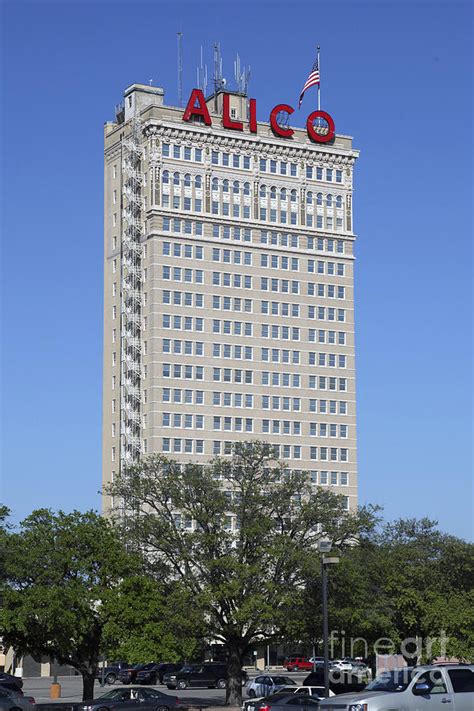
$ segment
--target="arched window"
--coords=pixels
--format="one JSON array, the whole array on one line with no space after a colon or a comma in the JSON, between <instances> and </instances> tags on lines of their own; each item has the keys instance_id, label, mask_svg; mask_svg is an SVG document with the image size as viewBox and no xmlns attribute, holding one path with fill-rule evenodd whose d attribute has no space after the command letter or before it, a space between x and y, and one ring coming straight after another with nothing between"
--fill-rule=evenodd
<instances>
[{"instance_id":1,"label":"arched window","mask_svg":"<svg viewBox=\"0 0 474 711\"><path fill-rule=\"evenodd\" d=\"M322 193L318 193L317 196L316 203L318 206L322 206L323 204L323 195Z\"/></svg>"},{"instance_id":2,"label":"arched window","mask_svg":"<svg viewBox=\"0 0 474 711\"><path fill-rule=\"evenodd\" d=\"M202 188L202 176L200 175L196 175L195 178L195 185L196 189L198 189Z\"/></svg>"},{"instance_id":3,"label":"arched window","mask_svg":"<svg viewBox=\"0 0 474 711\"><path fill-rule=\"evenodd\" d=\"M297 192L294 188L292 191L291 189L291 202L297 202Z\"/></svg>"},{"instance_id":4,"label":"arched window","mask_svg":"<svg viewBox=\"0 0 474 711\"><path fill-rule=\"evenodd\" d=\"M243 189L244 195L250 195L250 184L249 182L245 182L244 185L244 191Z\"/></svg>"},{"instance_id":5,"label":"arched window","mask_svg":"<svg viewBox=\"0 0 474 711\"><path fill-rule=\"evenodd\" d=\"M240 185L239 181L234 181L233 184L233 194L239 194L240 190Z\"/></svg>"},{"instance_id":6,"label":"arched window","mask_svg":"<svg viewBox=\"0 0 474 711\"><path fill-rule=\"evenodd\" d=\"M223 179L223 192L229 192L229 182L226 178L224 181Z\"/></svg>"},{"instance_id":7,"label":"arched window","mask_svg":"<svg viewBox=\"0 0 474 711\"><path fill-rule=\"evenodd\" d=\"M270 188L270 198L272 199L276 199L277 194L275 185Z\"/></svg>"},{"instance_id":8,"label":"arched window","mask_svg":"<svg viewBox=\"0 0 474 711\"><path fill-rule=\"evenodd\" d=\"M176 185L180 185L180 174L177 172L175 172L173 176L173 184Z\"/></svg>"},{"instance_id":9,"label":"arched window","mask_svg":"<svg viewBox=\"0 0 474 711\"><path fill-rule=\"evenodd\" d=\"M332 207L333 203L332 199L332 195L330 194L329 193L326 197L326 206L328 207Z\"/></svg>"},{"instance_id":10,"label":"arched window","mask_svg":"<svg viewBox=\"0 0 474 711\"><path fill-rule=\"evenodd\" d=\"M310 191L308 191L306 195L306 203L309 205L311 205L313 201L313 193Z\"/></svg>"},{"instance_id":11,"label":"arched window","mask_svg":"<svg viewBox=\"0 0 474 711\"><path fill-rule=\"evenodd\" d=\"M261 198L265 198L266 196L266 185L261 185L260 188L260 196Z\"/></svg>"},{"instance_id":12,"label":"arched window","mask_svg":"<svg viewBox=\"0 0 474 711\"><path fill-rule=\"evenodd\" d=\"M162 180L163 184L169 184L169 171L165 170L162 175Z\"/></svg>"},{"instance_id":13,"label":"arched window","mask_svg":"<svg viewBox=\"0 0 474 711\"><path fill-rule=\"evenodd\" d=\"M185 174L184 179L184 186L186 187L190 187L191 185L191 175L189 174Z\"/></svg>"},{"instance_id":14,"label":"arched window","mask_svg":"<svg viewBox=\"0 0 474 711\"><path fill-rule=\"evenodd\" d=\"M280 193L280 198L282 201L286 201L287 199L287 192L286 188L281 188Z\"/></svg>"},{"instance_id":15,"label":"arched window","mask_svg":"<svg viewBox=\"0 0 474 711\"><path fill-rule=\"evenodd\" d=\"M214 177L212 180L212 189L213 191L217 191L219 186L219 181L217 177Z\"/></svg>"},{"instance_id":16,"label":"arched window","mask_svg":"<svg viewBox=\"0 0 474 711\"><path fill-rule=\"evenodd\" d=\"M336 198L336 207L338 208L342 208L342 196L338 195Z\"/></svg>"}]
</instances>

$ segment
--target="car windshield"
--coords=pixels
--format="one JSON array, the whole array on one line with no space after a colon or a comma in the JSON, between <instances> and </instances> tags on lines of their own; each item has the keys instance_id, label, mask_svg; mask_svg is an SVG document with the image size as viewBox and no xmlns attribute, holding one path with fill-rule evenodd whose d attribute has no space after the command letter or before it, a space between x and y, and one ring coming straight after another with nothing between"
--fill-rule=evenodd
<instances>
[{"instance_id":1,"label":"car windshield","mask_svg":"<svg viewBox=\"0 0 474 711\"><path fill-rule=\"evenodd\" d=\"M383 672L365 687L366 690L371 691L381 691L394 692L403 691L409 686L414 674L414 670L409 668L399 669Z\"/></svg>"},{"instance_id":2,"label":"car windshield","mask_svg":"<svg viewBox=\"0 0 474 711\"><path fill-rule=\"evenodd\" d=\"M140 668L143 670L149 670L154 668L155 667L155 663L149 663L144 665Z\"/></svg>"},{"instance_id":3,"label":"car windshield","mask_svg":"<svg viewBox=\"0 0 474 711\"><path fill-rule=\"evenodd\" d=\"M272 677L273 683L275 685L296 685L295 681L287 677L281 676L274 676L276 677Z\"/></svg>"},{"instance_id":4,"label":"car windshield","mask_svg":"<svg viewBox=\"0 0 474 711\"><path fill-rule=\"evenodd\" d=\"M138 670L143 669L146 665L144 663L140 663L133 666L133 669Z\"/></svg>"}]
</instances>

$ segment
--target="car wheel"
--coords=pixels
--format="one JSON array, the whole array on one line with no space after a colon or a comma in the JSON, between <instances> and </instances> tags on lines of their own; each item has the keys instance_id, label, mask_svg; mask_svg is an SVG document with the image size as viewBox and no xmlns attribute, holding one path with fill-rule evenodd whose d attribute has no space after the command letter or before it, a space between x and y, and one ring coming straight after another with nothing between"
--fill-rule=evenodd
<instances>
[{"instance_id":1,"label":"car wheel","mask_svg":"<svg viewBox=\"0 0 474 711\"><path fill-rule=\"evenodd\" d=\"M294 666L293 669L294 672L298 672L299 671L299 667L298 666Z\"/></svg>"},{"instance_id":2,"label":"car wheel","mask_svg":"<svg viewBox=\"0 0 474 711\"><path fill-rule=\"evenodd\" d=\"M180 690L184 690L187 688L187 684L185 680L179 680L177 683L177 688Z\"/></svg>"},{"instance_id":3,"label":"car wheel","mask_svg":"<svg viewBox=\"0 0 474 711\"><path fill-rule=\"evenodd\" d=\"M254 690L252 689L250 689L248 693L249 698L255 698L256 696L256 694Z\"/></svg>"},{"instance_id":4,"label":"car wheel","mask_svg":"<svg viewBox=\"0 0 474 711\"><path fill-rule=\"evenodd\" d=\"M105 682L109 685L111 685L115 684L117 678L116 674L112 673L108 673L105 678Z\"/></svg>"},{"instance_id":5,"label":"car wheel","mask_svg":"<svg viewBox=\"0 0 474 711\"><path fill-rule=\"evenodd\" d=\"M96 710L98 711L108 711L110 710L106 707L100 707L100 708Z\"/></svg>"},{"instance_id":6,"label":"car wheel","mask_svg":"<svg viewBox=\"0 0 474 711\"><path fill-rule=\"evenodd\" d=\"M162 706L158 706L156 709L156 711L169 711L168 707L163 705Z\"/></svg>"},{"instance_id":7,"label":"car wheel","mask_svg":"<svg viewBox=\"0 0 474 711\"><path fill-rule=\"evenodd\" d=\"M216 684L216 688L221 689L225 689L227 685L227 683L226 679L218 679Z\"/></svg>"}]
</instances>

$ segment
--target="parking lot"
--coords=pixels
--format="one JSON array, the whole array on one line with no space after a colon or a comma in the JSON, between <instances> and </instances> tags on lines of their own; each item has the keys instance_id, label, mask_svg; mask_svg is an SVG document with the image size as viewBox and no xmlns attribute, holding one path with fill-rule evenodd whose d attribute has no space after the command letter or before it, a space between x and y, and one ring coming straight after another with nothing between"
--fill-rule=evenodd
<instances>
[{"instance_id":1,"label":"parking lot","mask_svg":"<svg viewBox=\"0 0 474 711\"><path fill-rule=\"evenodd\" d=\"M154 687L165 693L179 697L180 703L185 706L216 706L223 705L225 701L225 690L207 689L168 690L166 686L158 685ZM23 691L26 696L30 695L34 697L37 703L52 703L50 697L50 687L53 680L52 677L24 677ZM77 702L82 700L82 678L78 676L60 676L57 681L61 684L61 697L57 702ZM288 675L298 684L302 683L308 673L294 673L288 674L284 669L279 669L278 673ZM101 687L97 680L94 691L94 696L97 697L114 687L110 686ZM249 678L256 676L255 672L249 671ZM246 698L244 687L242 696ZM116 686L122 686L117 682Z\"/></svg>"}]
</instances>

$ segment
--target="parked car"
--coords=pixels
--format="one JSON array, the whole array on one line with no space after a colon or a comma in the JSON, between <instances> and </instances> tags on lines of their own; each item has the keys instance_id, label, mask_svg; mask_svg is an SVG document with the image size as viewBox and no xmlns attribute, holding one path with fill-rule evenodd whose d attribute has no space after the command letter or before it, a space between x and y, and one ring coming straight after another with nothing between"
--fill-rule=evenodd
<instances>
[{"instance_id":1,"label":"parked car","mask_svg":"<svg viewBox=\"0 0 474 711\"><path fill-rule=\"evenodd\" d=\"M130 684L135 682L138 673L142 668L146 666L143 662L135 665L124 668L120 671L119 676L119 680L124 684Z\"/></svg>"},{"instance_id":2,"label":"parked car","mask_svg":"<svg viewBox=\"0 0 474 711\"><path fill-rule=\"evenodd\" d=\"M277 693L281 694L286 693L291 693L300 696L305 695L320 699L324 697L324 687L314 686L293 686L289 685L281 688ZM259 703L264 697L260 697L258 698L250 698L243 701L242 707L242 711L255 711L259 707ZM330 690L330 696L335 695Z\"/></svg>"},{"instance_id":3,"label":"parked car","mask_svg":"<svg viewBox=\"0 0 474 711\"><path fill-rule=\"evenodd\" d=\"M159 681L159 664L155 663L148 663L143 666L138 670L136 674L135 681L138 684L157 684Z\"/></svg>"},{"instance_id":4,"label":"parked car","mask_svg":"<svg viewBox=\"0 0 474 711\"><path fill-rule=\"evenodd\" d=\"M321 711L333 711L337 708L352 711L388 711L394 709L403 709L403 711L440 711L448 707L453 711L471 711L474 707L474 665L428 665L417 667L409 667L383 672L367 685L366 689L360 693L344 695L335 699L324 699L320 706Z\"/></svg>"},{"instance_id":5,"label":"parked car","mask_svg":"<svg viewBox=\"0 0 474 711\"><path fill-rule=\"evenodd\" d=\"M179 699L175 696L168 695L158 690L145 687L134 686L127 689L117 688L106 693L98 698L84 701L80 704L75 705L76 711L137 711L138 707L141 709L147 709L151 711L168 711L174 708L178 705Z\"/></svg>"},{"instance_id":6,"label":"parked car","mask_svg":"<svg viewBox=\"0 0 474 711\"><path fill-rule=\"evenodd\" d=\"M22 692L15 691L5 688L0 688L0 711L34 711L35 698L28 696L24 696Z\"/></svg>"},{"instance_id":7,"label":"parked car","mask_svg":"<svg viewBox=\"0 0 474 711\"><path fill-rule=\"evenodd\" d=\"M253 698L268 696L277 692L284 687L291 686L296 686L296 684L291 678L281 675L277 675L263 674L256 677L248 682L246 686L246 692L248 697Z\"/></svg>"},{"instance_id":8,"label":"parked car","mask_svg":"<svg viewBox=\"0 0 474 711\"><path fill-rule=\"evenodd\" d=\"M348 672L352 670L352 663L338 659L331 662L330 667L331 669L335 669L341 671L348 671Z\"/></svg>"},{"instance_id":9,"label":"parked car","mask_svg":"<svg viewBox=\"0 0 474 711\"><path fill-rule=\"evenodd\" d=\"M23 686L23 681L21 678L8 673L2 672L0 675L0 688L4 688L9 689L13 691L20 691Z\"/></svg>"},{"instance_id":10,"label":"parked car","mask_svg":"<svg viewBox=\"0 0 474 711\"><path fill-rule=\"evenodd\" d=\"M101 682L103 677L106 684L113 685L119 677L120 673L122 670L131 668L131 666L128 662L123 661L113 662L109 665L104 667L104 673L102 667L99 667L96 674L96 678Z\"/></svg>"},{"instance_id":11,"label":"parked car","mask_svg":"<svg viewBox=\"0 0 474 711\"><path fill-rule=\"evenodd\" d=\"M289 711L298 708L298 711L317 711L319 708L319 698L308 695L298 696L293 693L287 693L279 692L275 694L267 696L261 699L252 701L252 706L247 706L246 711Z\"/></svg>"},{"instance_id":12,"label":"parked car","mask_svg":"<svg viewBox=\"0 0 474 711\"><path fill-rule=\"evenodd\" d=\"M313 669L313 663L307 658L299 656L291 657L285 660L284 665L288 671L301 671L299 670L309 671Z\"/></svg>"},{"instance_id":13,"label":"parked car","mask_svg":"<svg viewBox=\"0 0 474 711\"><path fill-rule=\"evenodd\" d=\"M354 673L331 668L329 668L329 689L337 695L361 691L366 688L367 678L365 675L360 676ZM303 681L304 686L324 686L324 666L317 666L316 671L309 674Z\"/></svg>"},{"instance_id":14,"label":"parked car","mask_svg":"<svg viewBox=\"0 0 474 711\"><path fill-rule=\"evenodd\" d=\"M200 664L192 664L183 666L181 670L165 675L166 684L169 689L185 689L189 687L199 687L216 688L225 689L227 684L228 673L226 664L213 662L207 662ZM242 669L242 681L246 680L247 676L246 672Z\"/></svg>"},{"instance_id":15,"label":"parked car","mask_svg":"<svg viewBox=\"0 0 474 711\"><path fill-rule=\"evenodd\" d=\"M183 663L160 663L158 666L158 677L161 684L165 683L164 678L166 674L170 674L174 672L178 671L184 666Z\"/></svg>"}]
</instances>

